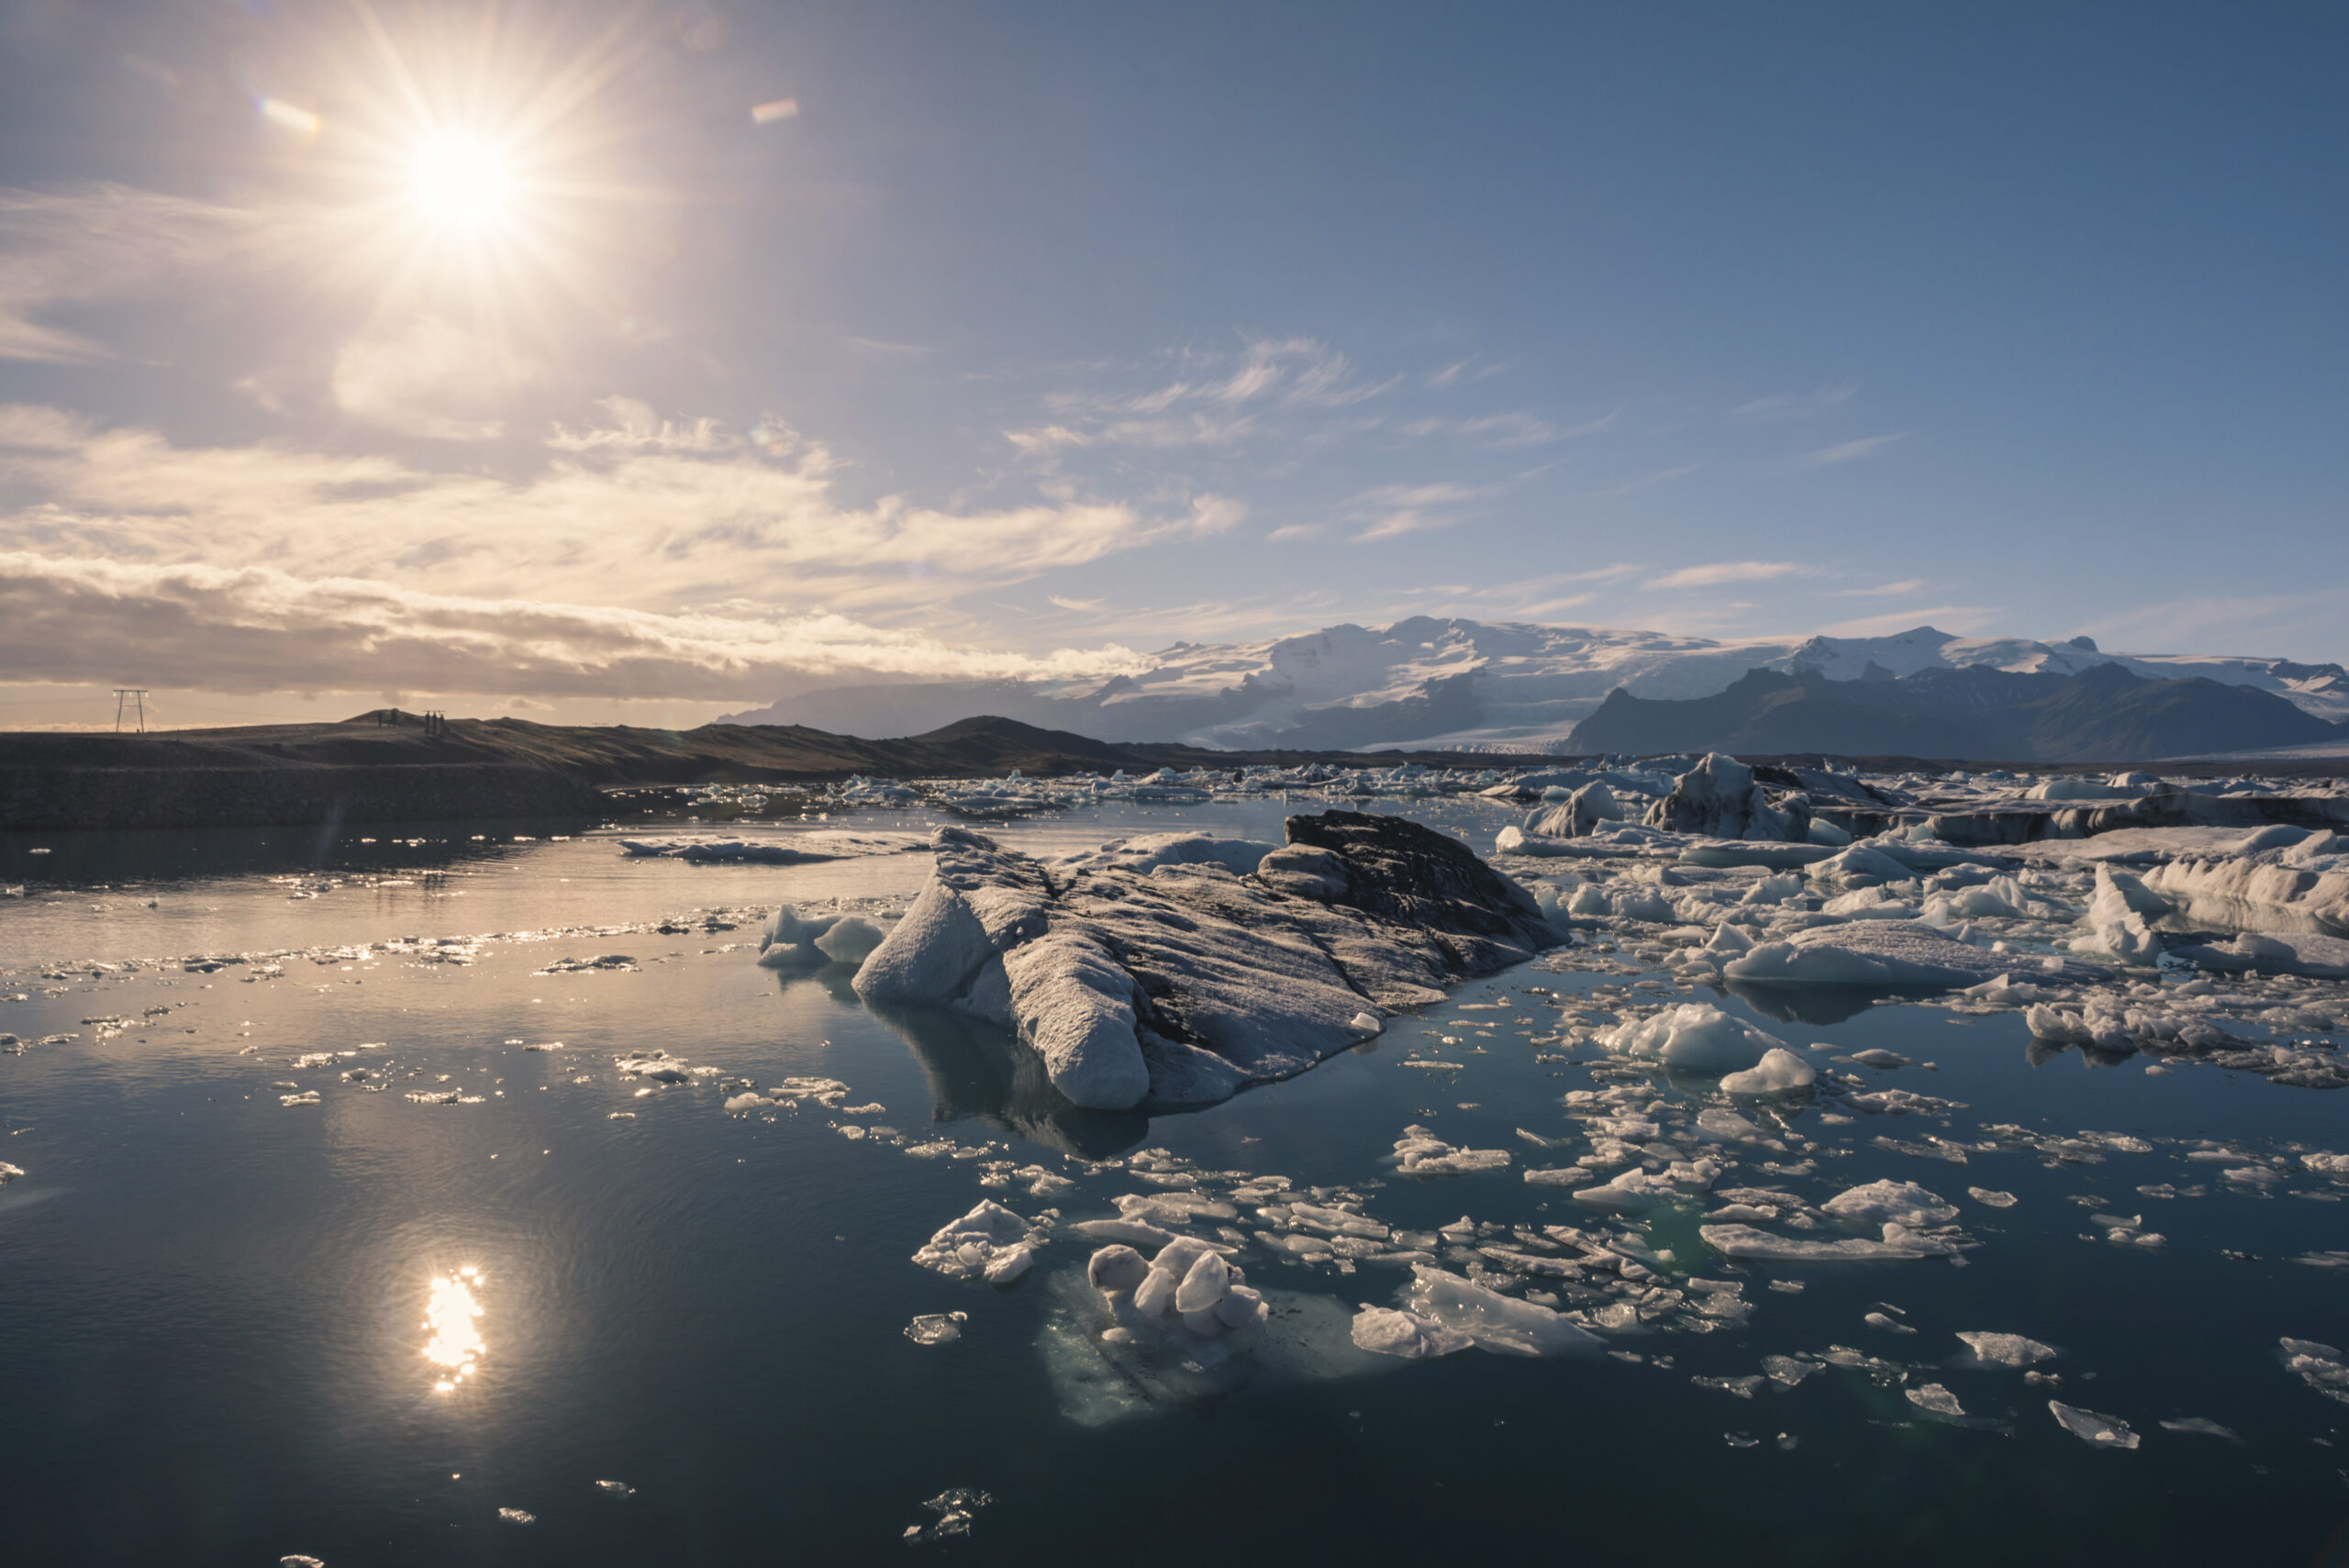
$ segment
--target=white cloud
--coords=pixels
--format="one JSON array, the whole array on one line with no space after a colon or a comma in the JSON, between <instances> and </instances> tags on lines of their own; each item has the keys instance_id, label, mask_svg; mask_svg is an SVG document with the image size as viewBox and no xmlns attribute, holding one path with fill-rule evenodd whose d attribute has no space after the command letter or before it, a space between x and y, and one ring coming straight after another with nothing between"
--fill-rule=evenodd
<instances>
[{"instance_id":1,"label":"white cloud","mask_svg":"<svg viewBox=\"0 0 2349 1568\"><path fill-rule=\"evenodd\" d=\"M396 333L364 336L346 343L336 358L329 384L335 403L343 411L385 428L438 439L472 440L493 439L504 432L502 414L515 393L540 373L508 343L461 328L437 317L422 316Z\"/></svg>"},{"instance_id":2,"label":"white cloud","mask_svg":"<svg viewBox=\"0 0 2349 1568\"><path fill-rule=\"evenodd\" d=\"M537 599L452 597L351 577L304 577L268 567L144 563L11 551L0 553L0 667L38 674L43 682L202 686L223 691L413 689L500 695L656 697L720 700L771 696L780 684L813 676L871 674L941 678L1074 678L1140 669L1142 659L1117 644L1032 656L956 645L918 631L890 629L827 612L763 617L662 613Z\"/></svg>"},{"instance_id":3,"label":"white cloud","mask_svg":"<svg viewBox=\"0 0 2349 1568\"><path fill-rule=\"evenodd\" d=\"M184 449L139 428L99 428L48 408L0 407L0 484L32 500L0 519L0 547L148 562L269 562L300 576L367 576L437 593L498 597L524 584L534 597L662 608L741 595L785 608L937 604L979 586L1008 584L1160 542L1225 533L1245 512L1223 496L1174 495L1151 506L1074 497L980 510L949 510L896 495L852 506L835 495L836 463L821 445L774 426L758 447L705 422L663 422L640 404L612 403L607 424L560 432L543 466L519 476L424 468L384 456L325 454L273 444Z\"/></svg>"},{"instance_id":4,"label":"white cloud","mask_svg":"<svg viewBox=\"0 0 2349 1568\"><path fill-rule=\"evenodd\" d=\"M1818 467L1837 465L1871 454L1904 439L1909 432L1895 432L1845 442L1811 451L1802 455L1798 461L1802 467Z\"/></svg>"},{"instance_id":5,"label":"white cloud","mask_svg":"<svg viewBox=\"0 0 2349 1568\"><path fill-rule=\"evenodd\" d=\"M1799 563L1780 562L1746 561L1706 563L1681 568L1647 580L1644 586L1653 589L1675 589L1774 580L1788 577L1816 575L1818 568Z\"/></svg>"}]
</instances>

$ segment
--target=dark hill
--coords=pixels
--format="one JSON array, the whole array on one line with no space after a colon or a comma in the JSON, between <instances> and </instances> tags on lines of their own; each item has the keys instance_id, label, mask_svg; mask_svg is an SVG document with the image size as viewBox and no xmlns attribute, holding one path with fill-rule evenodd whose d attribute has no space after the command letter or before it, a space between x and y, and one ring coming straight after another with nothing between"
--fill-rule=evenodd
<instances>
[{"instance_id":1,"label":"dark hill","mask_svg":"<svg viewBox=\"0 0 2349 1568\"><path fill-rule=\"evenodd\" d=\"M714 725L679 732L625 727L558 727L515 719L457 719L429 729L414 716L381 709L341 723L255 727L145 734L32 732L0 735L0 829L276 825L332 820L381 821L607 813L601 786L754 782L819 784L863 773L903 778L1000 776L1015 770L1032 776L1329 762L1361 767L1417 761L1434 767L1555 763L1551 756L1511 758L1452 753L1224 752L1171 744L1109 743L990 716L962 719L923 735L875 741L794 726Z\"/></svg>"},{"instance_id":2,"label":"dark hill","mask_svg":"<svg viewBox=\"0 0 2349 1568\"><path fill-rule=\"evenodd\" d=\"M1619 688L1573 734L1575 751L1647 753L1714 750L1750 753L1901 754L1957 760L2136 762L2169 757L2341 740L2349 730L2314 717L2271 693L2200 679L2146 680L2116 664L2102 664L2076 674L2009 673L1984 667L1929 670L1898 680L1831 681L1815 673L1752 671L1720 695L1683 701L1641 699Z\"/></svg>"}]
</instances>

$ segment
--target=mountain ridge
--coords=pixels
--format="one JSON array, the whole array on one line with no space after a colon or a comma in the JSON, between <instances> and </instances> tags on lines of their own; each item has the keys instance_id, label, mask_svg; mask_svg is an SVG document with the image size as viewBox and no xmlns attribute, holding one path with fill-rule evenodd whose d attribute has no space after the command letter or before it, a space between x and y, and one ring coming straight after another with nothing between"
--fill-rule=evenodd
<instances>
[{"instance_id":1,"label":"mountain ridge","mask_svg":"<svg viewBox=\"0 0 2349 1568\"><path fill-rule=\"evenodd\" d=\"M876 737L921 733L977 711L1108 741L1175 741L1214 750L1427 747L1558 751L1618 687L1647 700L1686 700L1719 695L1755 668L1788 674L1808 671L1835 682L1895 680L1931 669L2068 674L2111 664L2147 680L2194 677L2268 694L2324 719L2349 717L2349 669L2279 659L2105 652L2085 636L2059 641L1958 637L1926 625L1882 637L1719 640L1641 630L1415 617L1381 628L1344 623L1297 635L1238 644L1173 643L1143 671L1081 681L878 683L821 688L717 721L740 725L795 724L838 734Z\"/></svg>"}]
</instances>

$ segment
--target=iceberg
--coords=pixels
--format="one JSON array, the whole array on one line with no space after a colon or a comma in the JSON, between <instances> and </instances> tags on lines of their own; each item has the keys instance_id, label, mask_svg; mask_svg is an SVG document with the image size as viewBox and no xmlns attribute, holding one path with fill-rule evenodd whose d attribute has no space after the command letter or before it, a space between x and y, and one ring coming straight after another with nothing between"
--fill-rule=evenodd
<instances>
[{"instance_id":1,"label":"iceberg","mask_svg":"<svg viewBox=\"0 0 2349 1568\"><path fill-rule=\"evenodd\" d=\"M1248 1084L1287 1077L1376 1034L1384 1013L1441 1000L1450 983L1525 961L1560 940L1529 893L1485 865L1460 841L1399 817L1334 811L1286 819L1287 842L1240 876L1219 861L1159 862L1138 873L1114 854L1073 871L1046 865L965 828L938 828L932 877L910 910L858 971L852 984L869 1003L954 1007L1014 1030L1042 1060L1052 1084L1080 1107L1213 1104Z\"/></svg>"}]
</instances>

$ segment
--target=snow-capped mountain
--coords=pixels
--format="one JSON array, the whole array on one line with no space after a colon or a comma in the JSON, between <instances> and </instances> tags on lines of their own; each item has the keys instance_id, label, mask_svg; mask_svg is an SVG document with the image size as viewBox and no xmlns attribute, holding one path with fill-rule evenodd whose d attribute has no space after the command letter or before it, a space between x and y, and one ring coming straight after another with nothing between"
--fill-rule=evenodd
<instances>
[{"instance_id":1,"label":"snow-capped mountain","mask_svg":"<svg viewBox=\"0 0 2349 1568\"><path fill-rule=\"evenodd\" d=\"M2062 642L1957 637L1925 626L1889 637L1725 641L1634 630L1413 617L1382 628L1347 625L1254 643L1171 646L1142 673L1080 683L963 682L830 687L731 717L724 722L792 724L874 738L919 733L983 712L1109 740L1177 740L1219 748L1375 748L1391 745L1530 751L1553 749L1618 686L1639 697L1685 699L1718 695L1749 671L1814 672L1831 680L1895 679L1927 670L1987 666L2007 672L2071 673L2110 663L2152 680L2195 676L2271 692L2325 719L2349 718L2349 670L2264 658L2103 652L2085 637Z\"/></svg>"}]
</instances>

